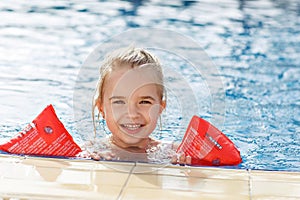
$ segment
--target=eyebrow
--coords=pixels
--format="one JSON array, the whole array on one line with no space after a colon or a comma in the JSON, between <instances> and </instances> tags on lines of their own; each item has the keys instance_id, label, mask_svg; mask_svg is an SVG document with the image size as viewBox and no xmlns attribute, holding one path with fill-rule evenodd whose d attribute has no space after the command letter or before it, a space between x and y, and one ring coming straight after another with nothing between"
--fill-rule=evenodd
<instances>
[{"instance_id":1,"label":"eyebrow","mask_svg":"<svg viewBox=\"0 0 300 200\"><path fill-rule=\"evenodd\" d=\"M113 96L109 98L109 100L116 99L125 99L125 97L123 96ZM144 99L150 99L154 101L156 100L151 96L142 96L139 98Z\"/></svg>"},{"instance_id":2,"label":"eyebrow","mask_svg":"<svg viewBox=\"0 0 300 200\"><path fill-rule=\"evenodd\" d=\"M123 96L113 96L109 98L109 100L116 99L125 99L125 97Z\"/></svg>"},{"instance_id":3,"label":"eyebrow","mask_svg":"<svg viewBox=\"0 0 300 200\"><path fill-rule=\"evenodd\" d=\"M154 101L156 100L151 96L142 96L139 98L144 99L150 99Z\"/></svg>"}]
</instances>

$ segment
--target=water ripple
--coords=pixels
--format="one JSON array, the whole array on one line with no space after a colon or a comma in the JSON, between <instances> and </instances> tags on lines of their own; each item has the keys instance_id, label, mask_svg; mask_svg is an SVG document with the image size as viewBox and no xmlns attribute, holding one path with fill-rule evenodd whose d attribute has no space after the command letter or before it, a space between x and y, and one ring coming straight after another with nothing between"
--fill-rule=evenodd
<instances>
[{"instance_id":1,"label":"water ripple","mask_svg":"<svg viewBox=\"0 0 300 200\"><path fill-rule=\"evenodd\" d=\"M300 66L300 39L299 28L300 4L298 0L280 1L245 1L225 0L215 4L208 1L103 1L91 0L83 2L75 1L21 1L0 1L0 100L1 142L30 121L49 103L54 104L59 115L78 142L82 142L90 130L90 124L84 125L85 130L76 129L78 121L74 121L72 100L77 74L85 58L98 44L132 27L149 27L173 30L192 38L202 46L218 67L224 84L226 106L225 121L222 131L230 137L240 149L244 160L242 168L273 170L292 170L299 171L299 158L300 89L299 84ZM178 65L178 71L189 80L189 86L202 89L193 90L201 110L198 114L207 119L211 116L209 95L202 77L198 76L187 67L187 63L180 61L172 55L162 55L167 65ZM183 120L176 109L176 99L170 99L170 110L164 118L163 131L155 133L158 138L179 140L182 138L185 128L181 125ZM87 85L95 80L87 77L79 90L91 92L94 90ZM90 112L82 109L82 119L90 118ZM170 79L171 82L182 88L176 81Z\"/></svg>"}]
</instances>

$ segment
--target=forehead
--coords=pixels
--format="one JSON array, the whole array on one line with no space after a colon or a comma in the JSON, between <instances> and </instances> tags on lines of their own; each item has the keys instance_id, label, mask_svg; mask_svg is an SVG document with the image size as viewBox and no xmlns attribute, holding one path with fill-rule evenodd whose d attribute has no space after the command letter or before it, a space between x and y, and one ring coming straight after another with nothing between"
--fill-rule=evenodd
<instances>
[{"instance_id":1,"label":"forehead","mask_svg":"<svg viewBox=\"0 0 300 200\"><path fill-rule=\"evenodd\" d=\"M157 72L154 68L150 66L146 66L135 68L133 68L129 65L123 65L118 68L113 70L110 74L108 74L105 80L104 87L104 94L112 95L110 96L117 95L128 96L132 95L137 92L153 92L158 93L158 88L157 86L161 84L159 80Z\"/></svg>"}]
</instances>

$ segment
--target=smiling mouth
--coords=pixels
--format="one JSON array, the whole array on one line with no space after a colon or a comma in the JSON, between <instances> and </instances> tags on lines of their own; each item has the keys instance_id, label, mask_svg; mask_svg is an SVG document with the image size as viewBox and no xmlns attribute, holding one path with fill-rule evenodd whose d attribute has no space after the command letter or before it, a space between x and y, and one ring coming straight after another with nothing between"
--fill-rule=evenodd
<instances>
[{"instance_id":1,"label":"smiling mouth","mask_svg":"<svg viewBox=\"0 0 300 200\"><path fill-rule=\"evenodd\" d=\"M121 124L121 128L122 127L131 131L133 131L137 130L145 125L139 124Z\"/></svg>"}]
</instances>

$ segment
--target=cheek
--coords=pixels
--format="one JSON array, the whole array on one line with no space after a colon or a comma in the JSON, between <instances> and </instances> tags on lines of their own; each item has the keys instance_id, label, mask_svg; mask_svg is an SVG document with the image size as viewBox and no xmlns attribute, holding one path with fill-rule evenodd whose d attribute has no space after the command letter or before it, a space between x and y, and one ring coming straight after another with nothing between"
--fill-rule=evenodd
<instances>
[{"instance_id":1,"label":"cheek","mask_svg":"<svg viewBox=\"0 0 300 200\"><path fill-rule=\"evenodd\" d=\"M108 119L116 121L121 115L123 109L119 107L114 106L110 105L109 104L106 110L106 114L105 112L107 119Z\"/></svg>"},{"instance_id":2,"label":"cheek","mask_svg":"<svg viewBox=\"0 0 300 200\"><path fill-rule=\"evenodd\" d=\"M148 115L151 121L157 121L158 117L160 116L161 110L161 105L157 104L156 104L152 106L151 107L148 112Z\"/></svg>"},{"instance_id":3,"label":"cheek","mask_svg":"<svg viewBox=\"0 0 300 200\"><path fill-rule=\"evenodd\" d=\"M107 111L106 116L106 120L109 120L116 123L120 120L124 119L124 117L126 117L129 112L128 109L129 109L127 105L115 105L109 104L111 105L107 105L106 110Z\"/></svg>"}]
</instances>

